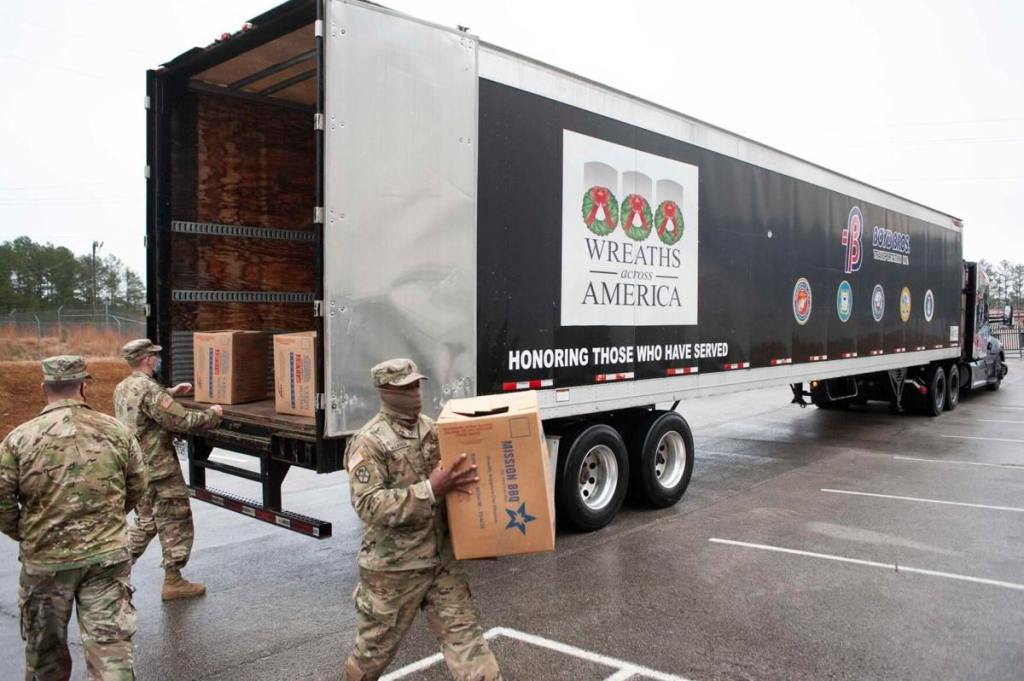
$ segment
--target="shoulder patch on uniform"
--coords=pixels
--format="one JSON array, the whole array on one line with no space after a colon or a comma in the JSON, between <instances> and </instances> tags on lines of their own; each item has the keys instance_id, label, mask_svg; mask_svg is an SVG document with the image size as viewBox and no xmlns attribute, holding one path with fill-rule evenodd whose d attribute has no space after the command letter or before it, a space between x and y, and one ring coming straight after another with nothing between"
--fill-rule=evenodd
<instances>
[{"instance_id":1,"label":"shoulder patch on uniform","mask_svg":"<svg viewBox=\"0 0 1024 681\"><path fill-rule=\"evenodd\" d=\"M352 471L354 467L360 464L363 460L362 451L356 451L350 456L348 464L348 470Z\"/></svg>"},{"instance_id":2,"label":"shoulder patch on uniform","mask_svg":"<svg viewBox=\"0 0 1024 681\"><path fill-rule=\"evenodd\" d=\"M164 409L169 409L174 403L174 399L168 394L163 394L158 401L159 406Z\"/></svg>"},{"instance_id":3,"label":"shoulder patch on uniform","mask_svg":"<svg viewBox=\"0 0 1024 681\"><path fill-rule=\"evenodd\" d=\"M368 469L365 464L360 466L354 471L354 476L358 482L362 484L366 484L370 478L370 474Z\"/></svg>"}]
</instances>

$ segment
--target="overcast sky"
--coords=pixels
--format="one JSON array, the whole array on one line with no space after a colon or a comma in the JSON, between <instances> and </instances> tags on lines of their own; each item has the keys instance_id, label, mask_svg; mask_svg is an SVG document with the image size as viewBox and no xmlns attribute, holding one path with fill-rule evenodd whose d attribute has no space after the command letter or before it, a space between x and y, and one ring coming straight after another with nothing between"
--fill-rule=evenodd
<instances>
[{"instance_id":1,"label":"overcast sky","mask_svg":"<svg viewBox=\"0 0 1024 681\"><path fill-rule=\"evenodd\" d=\"M965 219L964 257L1024 261L1019 201L1024 192L1024 1L875 0L792 2L677 2L645 0L588 3L523 0L514 3L467 0L385 0L383 4L443 24L463 24L488 41L655 101ZM86 253L94 239L105 243L100 255L113 253L140 272L144 269L144 72L276 5L266 0L94 1L50 0L44 3L6 2L0 5L0 78L4 104L0 124L0 241L26 235Z\"/></svg>"}]
</instances>

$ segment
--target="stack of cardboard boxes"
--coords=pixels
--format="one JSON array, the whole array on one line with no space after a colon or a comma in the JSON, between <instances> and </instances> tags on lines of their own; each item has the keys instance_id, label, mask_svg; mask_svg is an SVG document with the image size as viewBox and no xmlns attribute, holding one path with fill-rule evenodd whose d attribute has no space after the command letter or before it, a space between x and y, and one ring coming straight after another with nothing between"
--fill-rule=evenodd
<instances>
[{"instance_id":1,"label":"stack of cardboard boxes","mask_svg":"<svg viewBox=\"0 0 1024 681\"><path fill-rule=\"evenodd\" d=\"M225 330L194 333L194 400L206 403L237 404L267 399L267 373L269 364L267 356L267 334L260 331ZM278 413L314 417L316 374L315 347L316 331L273 335L273 365L275 409Z\"/></svg>"}]
</instances>

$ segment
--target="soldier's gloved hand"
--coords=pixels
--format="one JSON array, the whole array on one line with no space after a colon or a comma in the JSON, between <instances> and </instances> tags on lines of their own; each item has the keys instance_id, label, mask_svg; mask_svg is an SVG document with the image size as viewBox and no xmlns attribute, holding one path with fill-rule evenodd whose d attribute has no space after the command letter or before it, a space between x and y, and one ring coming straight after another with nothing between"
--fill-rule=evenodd
<instances>
[{"instance_id":1,"label":"soldier's gloved hand","mask_svg":"<svg viewBox=\"0 0 1024 681\"><path fill-rule=\"evenodd\" d=\"M429 479L433 493L438 499L453 491L457 491L466 494L471 494L471 487L479 481L476 464L468 465L468 455L463 453L449 470L440 465L431 472Z\"/></svg>"},{"instance_id":2,"label":"soldier's gloved hand","mask_svg":"<svg viewBox=\"0 0 1024 681\"><path fill-rule=\"evenodd\" d=\"M171 395L176 397L182 395L192 392L193 387L191 383L184 382L176 385L168 391Z\"/></svg>"},{"instance_id":3,"label":"soldier's gloved hand","mask_svg":"<svg viewBox=\"0 0 1024 681\"><path fill-rule=\"evenodd\" d=\"M223 416L223 408L220 404L215 404L208 408L212 411L218 416Z\"/></svg>"}]
</instances>

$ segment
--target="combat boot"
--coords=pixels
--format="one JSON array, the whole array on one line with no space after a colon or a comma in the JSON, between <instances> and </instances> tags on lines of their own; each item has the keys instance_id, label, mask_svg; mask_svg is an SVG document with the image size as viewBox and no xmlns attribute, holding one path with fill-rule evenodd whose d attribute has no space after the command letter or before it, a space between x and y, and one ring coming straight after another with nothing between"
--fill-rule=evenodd
<instances>
[{"instance_id":1,"label":"combat boot","mask_svg":"<svg viewBox=\"0 0 1024 681\"><path fill-rule=\"evenodd\" d=\"M182 577L179 570L165 570L165 579L162 590L162 601L168 601L202 596L206 592L206 588L201 584L190 582Z\"/></svg>"}]
</instances>

